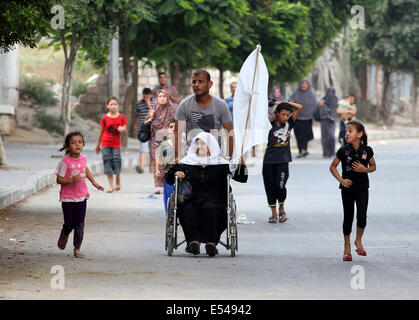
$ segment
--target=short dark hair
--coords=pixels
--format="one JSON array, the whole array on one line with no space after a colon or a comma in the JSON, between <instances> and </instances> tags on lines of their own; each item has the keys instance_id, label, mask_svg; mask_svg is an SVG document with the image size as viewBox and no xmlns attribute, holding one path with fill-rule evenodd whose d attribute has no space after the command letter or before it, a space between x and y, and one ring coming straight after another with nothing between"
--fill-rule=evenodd
<instances>
[{"instance_id":1,"label":"short dark hair","mask_svg":"<svg viewBox=\"0 0 419 320\"><path fill-rule=\"evenodd\" d=\"M108 105L109 104L111 100L115 100L118 104L119 103L117 98L114 96L112 96L108 98L106 104Z\"/></svg>"},{"instance_id":2,"label":"short dark hair","mask_svg":"<svg viewBox=\"0 0 419 320\"><path fill-rule=\"evenodd\" d=\"M152 92L150 88L144 88L142 93L145 94L151 94Z\"/></svg>"},{"instance_id":3,"label":"short dark hair","mask_svg":"<svg viewBox=\"0 0 419 320\"><path fill-rule=\"evenodd\" d=\"M162 71L163 72L159 72L158 74L159 78L161 75L167 75L167 73Z\"/></svg>"},{"instance_id":4,"label":"short dark hair","mask_svg":"<svg viewBox=\"0 0 419 320\"><path fill-rule=\"evenodd\" d=\"M202 69L198 69L200 70L197 70L193 72L193 76L197 76L201 74L205 74L207 78L208 83L210 80L211 82L211 77L208 71Z\"/></svg>"},{"instance_id":5,"label":"short dark hair","mask_svg":"<svg viewBox=\"0 0 419 320\"><path fill-rule=\"evenodd\" d=\"M275 109L275 113L279 113L280 111L285 110L292 112L292 107L289 103L285 102L280 102L282 103L279 103Z\"/></svg>"}]
</instances>

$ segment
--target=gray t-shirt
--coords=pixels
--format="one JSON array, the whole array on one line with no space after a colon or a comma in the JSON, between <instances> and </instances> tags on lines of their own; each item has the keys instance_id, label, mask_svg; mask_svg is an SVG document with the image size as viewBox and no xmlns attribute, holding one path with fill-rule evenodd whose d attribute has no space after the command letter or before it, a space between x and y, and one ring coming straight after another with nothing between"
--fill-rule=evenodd
<instances>
[{"instance_id":1,"label":"gray t-shirt","mask_svg":"<svg viewBox=\"0 0 419 320\"><path fill-rule=\"evenodd\" d=\"M212 129L221 129L223 125L229 122L232 122L231 115L227 103L222 99L215 96L211 95L211 101L208 107L204 109L199 106L196 101L195 95L186 98L181 101L178 107L175 119L179 121L186 121L186 126L187 134L194 129L199 129L208 132ZM192 139L188 135L188 140Z\"/></svg>"}]
</instances>

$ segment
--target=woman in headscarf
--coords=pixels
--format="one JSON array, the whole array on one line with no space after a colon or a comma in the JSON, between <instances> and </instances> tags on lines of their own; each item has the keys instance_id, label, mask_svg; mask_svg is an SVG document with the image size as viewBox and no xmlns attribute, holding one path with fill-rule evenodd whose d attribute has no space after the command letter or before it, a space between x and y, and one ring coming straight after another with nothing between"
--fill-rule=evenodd
<instances>
[{"instance_id":1,"label":"woman in headscarf","mask_svg":"<svg viewBox=\"0 0 419 320\"><path fill-rule=\"evenodd\" d=\"M312 121L314 113L317 107L317 101L313 91L310 86L310 83L308 79L304 79L296 90L292 94L289 101L299 104L303 105L303 109L298 119L295 124L294 131L296 137L299 154L297 158L305 157L309 154L308 149L308 142L314 138L312 127Z\"/></svg>"},{"instance_id":2,"label":"woman in headscarf","mask_svg":"<svg viewBox=\"0 0 419 320\"><path fill-rule=\"evenodd\" d=\"M323 158L329 158L335 156L335 139L336 117L336 112L338 103L338 99L335 93L335 87L330 87L327 91L325 96L321 99L319 104L321 121L321 139L323 151Z\"/></svg>"},{"instance_id":3,"label":"woman in headscarf","mask_svg":"<svg viewBox=\"0 0 419 320\"><path fill-rule=\"evenodd\" d=\"M145 123L152 121L151 126L151 138L149 143L151 159L151 163L153 163L153 169L155 189L155 194L159 194L163 192L164 182L164 178L161 173L164 171L163 164L159 164L159 170L156 170L156 154L164 136L167 135L167 126L174 117L176 113L176 108L169 98L169 93L165 90L162 89L157 91L154 109L149 112L148 118Z\"/></svg>"},{"instance_id":4,"label":"woman in headscarf","mask_svg":"<svg viewBox=\"0 0 419 320\"><path fill-rule=\"evenodd\" d=\"M273 87L270 94L269 99L276 101L274 102L279 102L286 101L284 97L282 95L279 87Z\"/></svg>"},{"instance_id":5,"label":"woman in headscarf","mask_svg":"<svg viewBox=\"0 0 419 320\"><path fill-rule=\"evenodd\" d=\"M215 137L207 132L200 132L192 141L187 154L180 162L170 169L165 176L167 183L174 184L176 175L181 180L185 179L191 184L193 194L192 198L183 204L179 204L178 211L180 223L184 232L185 238L187 245L186 251L196 255L200 253L200 243L206 243L205 249L208 256L213 256L218 253L216 246L218 243L221 235L227 227L227 176L230 172L228 162L222 158L220 148Z\"/></svg>"}]
</instances>

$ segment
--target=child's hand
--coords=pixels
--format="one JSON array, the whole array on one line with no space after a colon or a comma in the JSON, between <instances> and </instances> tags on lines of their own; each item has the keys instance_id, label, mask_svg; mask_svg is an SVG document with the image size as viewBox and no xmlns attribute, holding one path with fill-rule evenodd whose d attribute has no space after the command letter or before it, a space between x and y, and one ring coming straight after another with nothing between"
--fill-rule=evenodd
<instances>
[{"instance_id":1,"label":"child's hand","mask_svg":"<svg viewBox=\"0 0 419 320\"><path fill-rule=\"evenodd\" d=\"M97 145L95 151L96 149L96 154L99 154L100 150L100 145Z\"/></svg>"},{"instance_id":2,"label":"child's hand","mask_svg":"<svg viewBox=\"0 0 419 320\"><path fill-rule=\"evenodd\" d=\"M71 183L74 183L82 181L82 176L81 178L80 174L78 174L70 178Z\"/></svg>"},{"instance_id":3,"label":"child's hand","mask_svg":"<svg viewBox=\"0 0 419 320\"><path fill-rule=\"evenodd\" d=\"M99 190L104 191L104 187L103 187L100 185L95 181L94 182L93 180L92 185Z\"/></svg>"},{"instance_id":4,"label":"child's hand","mask_svg":"<svg viewBox=\"0 0 419 320\"><path fill-rule=\"evenodd\" d=\"M122 133L123 132L125 131L125 127L123 126L121 126L117 128L118 132Z\"/></svg>"},{"instance_id":5,"label":"child's hand","mask_svg":"<svg viewBox=\"0 0 419 320\"><path fill-rule=\"evenodd\" d=\"M367 173L365 172L367 172L367 168L362 164L358 161L352 164L352 169L357 172Z\"/></svg>"},{"instance_id":6,"label":"child's hand","mask_svg":"<svg viewBox=\"0 0 419 320\"><path fill-rule=\"evenodd\" d=\"M343 179L341 183L345 188L349 188L352 184L352 181L348 179Z\"/></svg>"}]
</instances>

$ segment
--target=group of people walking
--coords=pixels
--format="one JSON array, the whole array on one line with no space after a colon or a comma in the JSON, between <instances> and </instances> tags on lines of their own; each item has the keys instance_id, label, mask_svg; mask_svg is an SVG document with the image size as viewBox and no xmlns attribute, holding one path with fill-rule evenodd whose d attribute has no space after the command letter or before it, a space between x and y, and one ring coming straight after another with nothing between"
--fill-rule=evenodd
<instances>
[{"instance_id":1,"label":"group of people walking","mask_svg":"<svg viewBox=\"0 0 419 320\"><path fill-rule=\"evenodd\" d=\"M135 106L134 131L150 123L150 141L140 143L140 166L136 168L139 173L144 173L146 154L150 153L150 167L154 175L155 193L164 193L165 208L167 213L167 200L172 192L175 178L188 181L192 185L193 195L191 200L179 206L179 219L187 241L186 251L195 255L200 253L200 243L206 243L206 253L210 256L216 255L220 235L226 230L226 203L225 184L234 143L232 135L228 138L229 154L221 156L220 141L213 134L215 130L225 129L229 132L233 130L232 111L227 102L209 93L213 83L207 70L196 70L192 76L193 95L180 101L176 89L167 85L167 74L159 74L160 86L153 91L147 88L143 90L143 98ZM366 255L361 240L365 226L368 201L368 173L376 170L372 150L367 144L366 130L361 123L353 120L356 110L353 105L352 97L346 97L341 104L336 97L334 89L330 88L318 104L308 82L305 78L286 102L278 88L273 88L270 97L274 102L274 108L267 108L267 114L272 126L267 137L267 146L263 160L262 172L268 206L272 210L268 223L286 222L287 218L285 210L285 202L287 195L286 184L289 177L289 164L292 160L290 140L292 128L296 135L300 158L308 155L308 142L313 139L312 122L314 113L319 109L322 123L322 141L325 157L335 156L329 170L340 184L344 209L344 232L345 240L344 261L352 260L349 240L354 216L354 203L358 204L357 217L358 223L356 245L358 254ZM85 177L99 190L105 190L94 179L86 165L86 157L81 154L84 144L83 133L75 132L68 134L62 149L66 151L66 155L56 169L57 183L61 184L60 198L64 214L64 223L57 246L63 250L66 245L69 233L74 229L74 256L83 257L80 248L83 236L86 201L89 197ZM107 102L108 113L102 117L96 152L102 152L105 174L108 178L109 187L106 191L110 193L121 189L120 173L121 169L120 144L121 134L126 134L126 117L118 112L118 99L111 96ZM345 125L344 143L335 155L334 134L336 114L343 115L341 122ZM342 176L335 168L342 162ZM182 150L188 151L184 157Z\"/></svg>"}]
</instances>

